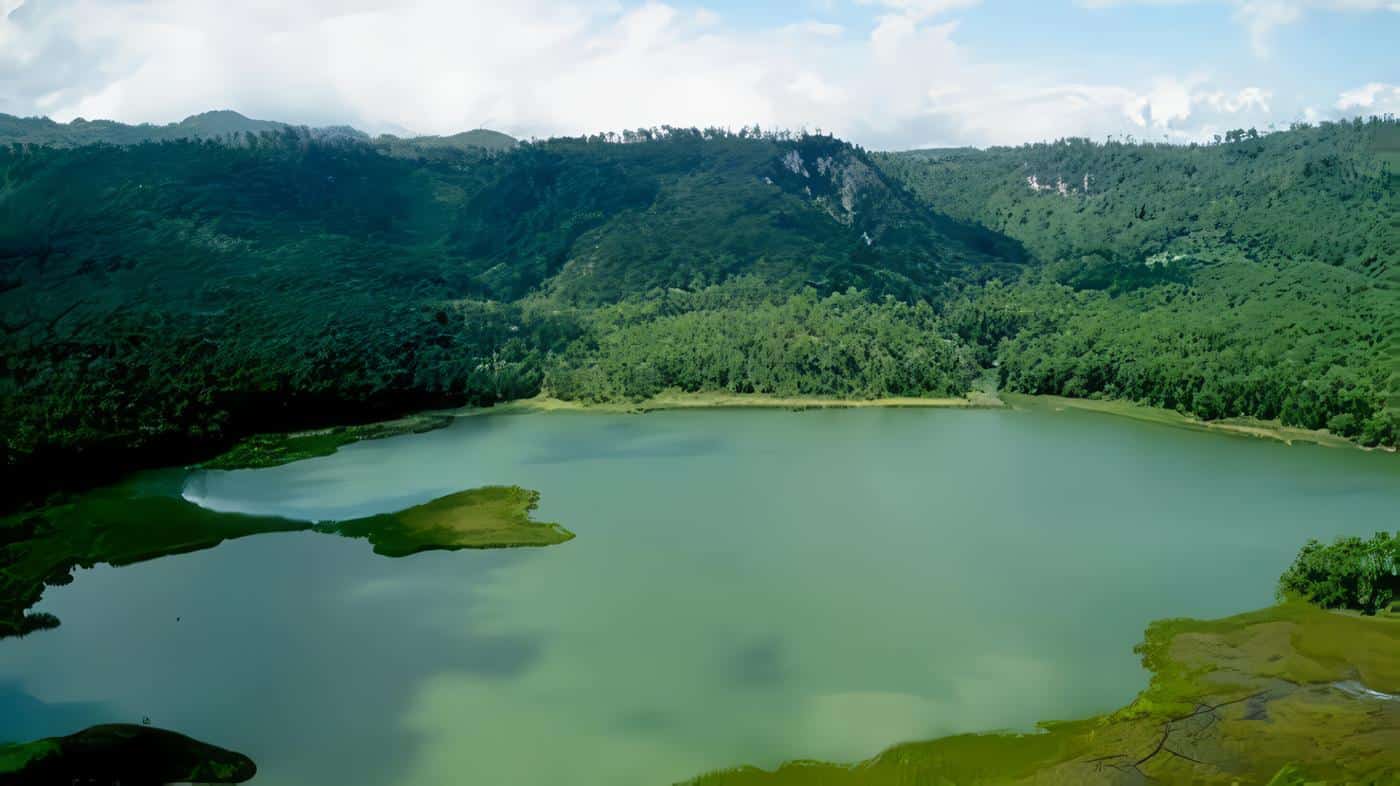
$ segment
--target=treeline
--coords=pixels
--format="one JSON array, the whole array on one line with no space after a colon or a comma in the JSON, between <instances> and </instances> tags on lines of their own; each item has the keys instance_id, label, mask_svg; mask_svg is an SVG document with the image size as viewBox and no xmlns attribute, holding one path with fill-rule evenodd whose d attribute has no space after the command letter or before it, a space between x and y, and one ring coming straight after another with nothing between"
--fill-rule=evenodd
<instances>
[{"instance_id":1,"label":"treeline","mask_svg":"<svg viewBox=\"0 0 1400 786\"><path fill-rule=\"evenodd\" d=\"M589 316L590 331L551 359L546 380L546 391L561 398L590 401L648 398L666 390L821 397L868 398L891 396L957 396L967 393L980 371L971 350L943 327L933 308L926 301L910 305L891 298L874 301L856 290L821 297L811 288L789 296L776 295L761 279L743 278L696 292L680 290L664 291L598 309Z\"/></svg>"},{"instance_id":2,"label":"treeline","mask_svg":"<svg viewBox=\"0 0 1400 786\"><path fill-rule=\"evenodd\" d=\"M1280 596L1297 595L1327 608L1348 609L1370 614L1389 609L1400 599L1400 534L1378 532L1369 540L1356 537L1339 537L1330 545L1311 539L1300 551L1294 562L1282 575L1279 582Z\"/></svg>"},{"instance_id":3,"label":"treeline","mask_svg":"<svg viewBox=\"0 0 1400 786\"><path fill-rule=\"evenodd\" d=\"M29 494L76 481L99 481L143 461L170 463L201 459L251 433L370 421L426 408L490 403L535 395L542 384L545 353L575 337L581 329L571 318L529 313L519 305L464 301L438 304L380 303L366 297L342 299L343 311L309 310L300 315L249 306L236 307L214 317L171 313L148 307L110 314L90 323L60 324L52 335L6 352L6 374L0 380L0 401L7 494Z\"/></svg>"},{"instance_id":4,"label":"treeline","mask_svg":"<svg viewBox=\"0 0 1400 786\"><path fill-rule=\"evenodd\" d=\"M1013 287L989 287L948 307L948 323L965 338L982 344L983 360L996 360L1001 387L1012 392L1121 399L1188 412L1206 419L1249 417L1310 429L1324 428L1367 445L1393 445L1400 440L1400 420L1387 404L1392 372L1385 344L1390 335L1384 320L1395 310L1394 291L1330 266L1303 263L1281 266L1223 260L1195 269L1191 285L1166 284L1115 296L1102 291L1081 291L1054 281L1049 272Z\"/></svg>"}]
</instances>

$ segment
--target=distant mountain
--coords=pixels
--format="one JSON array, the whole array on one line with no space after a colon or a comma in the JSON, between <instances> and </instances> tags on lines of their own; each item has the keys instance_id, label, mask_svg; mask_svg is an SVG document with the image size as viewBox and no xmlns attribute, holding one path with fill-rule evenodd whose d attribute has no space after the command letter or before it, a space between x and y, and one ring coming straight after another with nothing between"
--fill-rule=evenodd
<instances>
[{"instance_id":1,"label":"distant mountain","mask_svg":"<svg viewBox=\"0 0 1400 786\"><path fill-rule=\"evenodd\" d=\"M21 143L60 147L74 147L99 143L125 145L182 139L230 139L247 134L253 135L303 128L282 122L252 119L230 110L216 110L193 115L179 122L162 125L148 124L130 125L108 120L89 120L78 118L68 123L60 123L46 117L23 118L0 113L0 144ZM478 129L449 136L400 137L382 134L375 143L395 154L414 154L442 150L508 150L516 144L514 138L502 133L485 129ZM305 129L311 137L320 140L349 139L370 142L369 134L349 126L340 125Z\"/></svg>"},{"instance_id":2,"label":"distant mountain","mask_svg":"<svg viewBox=\"0 0 1400 786\"><path fill-rule=\"evenodd\" d=\"M251 119L230 110L217 110L191 116L177 123L162 125L146 124L130 125L108 120L86 120L79 117L68 123L60 123L45 117L22 118L0 113L0 144L21 143L68 147L99 143L124 144L192 138L223 138L238 134L274 131L289 127L284 123Z\"/></svg>"},{"instance_id":3,"label":"distant mountain","mask_svg":"<svg viewBox=\"0 0 1400 786\"><path fill-rule=\"evenodd\" d=\"M384 134L376 137L375 144L389 148L393 152L405 152L410 149L420 152L441 149L479 149L497 152L509 150L515 147L518 143L516 139L506 134L488 129L476 129L447 136L430 136L401 137L390 134Z\"/></svg>"}]
</instances>

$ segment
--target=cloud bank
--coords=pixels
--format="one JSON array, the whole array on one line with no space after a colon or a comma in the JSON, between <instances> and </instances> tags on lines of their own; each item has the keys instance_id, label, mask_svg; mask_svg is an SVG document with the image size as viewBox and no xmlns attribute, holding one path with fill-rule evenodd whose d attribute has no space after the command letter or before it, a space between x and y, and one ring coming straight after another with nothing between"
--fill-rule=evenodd
<instances>
[{"instance_id":1,"label":"cloud bank","mask_svg":"<svg viewBox=\"0 0 1400 786\"><path fill-rule=\"evenodd\" d=\"M872 17L863 28L806 18L759 30L730 26L722 13L652 2L619 4L610 0L483 2L476 0L418 0L389 4L367 0L307 0L294 4L256 0L233 6L222 0L0 0L0 112L164 123L211 108L231 108L256 117L312 124L352 124L372 132L451 133L481 125L528 137L662 125L820 127L874 147L1007 144L1072 135L1134 134L1147 138L1198 139L1234 126L1267 125L1273 92L1259 85L1225 83L1205 73L1166 74L1141 84L1060 79L1049 69L981 60L959 42L958 15L978 5L977 0L859 0ZM1239 3L1239 14L1281 25L1292 11L1324 0L1252 0ZM1337 102L1336 110L1387 106L1394 96L1381 87ZM1331 5L1367 5L1371 0L1330 0Z\"/></svg>"}]
</instances>

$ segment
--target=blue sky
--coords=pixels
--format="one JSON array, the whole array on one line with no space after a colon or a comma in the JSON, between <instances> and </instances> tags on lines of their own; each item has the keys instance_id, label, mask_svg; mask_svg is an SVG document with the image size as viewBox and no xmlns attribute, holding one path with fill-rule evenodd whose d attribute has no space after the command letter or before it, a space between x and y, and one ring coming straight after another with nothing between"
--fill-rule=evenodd
<instances>
[{"instance_id":1,"label":"blue sky","mask_svg":"<svg viewBox=\"0 0 1400 786\"><path fill-rule=\"evenodd\" d=\"M0 0L0 112L165 123L208 108L231 108L252 116L315 124L349 123L373 132L446 133L482 125L529 137L664 124L824 128L876 148L1009 144L1072 135L1195 140L1232 128L1400 112L1400 0L799 0L785 3L726 0L519 0L509 3L476 0L303 0L295 4L258 0Z\"/></svg>"}]
</instances>

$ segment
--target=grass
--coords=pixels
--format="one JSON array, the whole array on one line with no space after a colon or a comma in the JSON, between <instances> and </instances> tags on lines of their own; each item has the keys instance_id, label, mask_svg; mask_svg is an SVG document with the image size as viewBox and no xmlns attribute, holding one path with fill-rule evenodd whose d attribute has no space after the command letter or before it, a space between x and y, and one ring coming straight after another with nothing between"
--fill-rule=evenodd
<instances>
[{"instance_id":1,"label":"grass","mask_svg":"<svg viewBox=\"0 0 1400 786\"><path fill-rule=\"evenodd\" d=\"M326 429L280 434L276 433L255 435L242 441L225 453L201 465L205 469L228 470L266 468L333 454L341 447L361 441L425 432L445 427L453 421L452 415L425 413L390 421L363 425L342 426Z\"/></svg>"},{"instance_id":2,"label":"grass","mask_svg":"<svg viewBox=\"0 0 1400 786\"><path fill-rule=\"evenodd\" d=\"M1358 698L1332 687L1332 683L1356 679L1371 690L1400 691L1400 620L1328 612L1296 599L1271 608L1214 621L1175 619L1154 623L1137 649L1152 674L1149 686L1127 707L1110 714L1073 722L1042 724L1040 733L963 735L896 746L871 759L851 765L805 761L791 762L771 771L744 767L707 774L690 782L690 786L912 786L916 784L1061 784L1149 782L1209 784L1400 783L1400 703Z\"/></svg>"},{"instance_id":3,"label":"grass","mask_svg":"<svg viewBox=\"0 0 1400 786\"><path fill-rule=\"evenodd\" d=\"M121 565L213 547L228 539L273 532L314 531L368 539L378 554L399 557L431 549L487 548L552 545L574 537L559 525L532 522L528 515L538 504L538 493L516 487L490 487L460 492L398 512L339 522L314 522L213 511L173 495L169 488L149 487L136 481L95 491L58 506L0 519L0 638L21 635L58 624L53 616L27 613L38 602L46 585L68 583L73 569L101 564Z\"/></svg>"},{"instance_id":4,"label":"grass","mask_svg":"<svg viewBox=\"0 0 1400 786\"><path fill-rule=\"evenodd\" d=\"M29 763L56 753L61 750L59 744L50 738L32 742L0 745L0 775L19 772Z\"/></svg>"},{"instance_id":5,"label":"grass","mask_svg":"<svg viewBox=\"0 0 1400 786\"><path fill-rule=\"evenodd\" d=\"M395 513L369 517L331 525L328 529L349 537L365 537L373 544L375 553L398 558L429 549L488 548L553 545L571 540L575 535L557 524L531 521L530 514L538 505L539 493L514 486L481 488L456 493Z\"/></svg>"}]
</instances>

